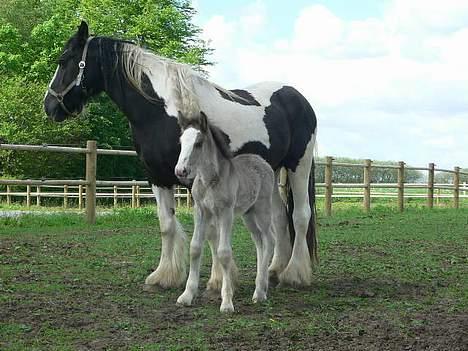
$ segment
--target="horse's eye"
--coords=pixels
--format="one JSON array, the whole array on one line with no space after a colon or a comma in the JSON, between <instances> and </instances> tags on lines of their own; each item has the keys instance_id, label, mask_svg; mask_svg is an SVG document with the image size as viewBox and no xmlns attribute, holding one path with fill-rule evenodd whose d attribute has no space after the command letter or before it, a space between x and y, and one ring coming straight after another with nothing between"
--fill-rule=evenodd
<instances>
[{"instance_id":1,"label":"horse's eye","mask_svg":"<svg viewBox=\"0 0 468 351\"><path fill-rule=\"evenodd\" d=\"M194 146L196 148L201 148L202 144L202 141L199 141L195 143Z\"/></svg>"}]
</instances>

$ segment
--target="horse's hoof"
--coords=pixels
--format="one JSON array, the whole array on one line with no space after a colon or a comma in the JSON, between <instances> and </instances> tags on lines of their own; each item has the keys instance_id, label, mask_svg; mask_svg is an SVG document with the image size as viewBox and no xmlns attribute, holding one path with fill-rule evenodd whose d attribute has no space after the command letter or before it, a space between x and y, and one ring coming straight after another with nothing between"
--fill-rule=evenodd
<instances>
[{"instance_id":1,"label":"horse's hoof","mask_svg":"<svg viewBox=\"0 0 468 351\"><path fill-rule=\"evenodd\" d=\"M269 272L269 283L268 281L269 287L274 288L278 286L280 282L279 280L278 273L274 271L270 271L272 272Z\"/></svg>"},{"instance_id":2,"label":"horse's hoof","mask_svg":"<svg viewBox=\"0 0 468 351\"><path fill-rule=\"evenodd\" d=\"M206 298L210 300L212 300L216 299L220 297L220 292L219 290L209 289L207 286L207 288L202 294L204 298Z\"/></svg>"},{"instance_id":3,"label":"horse's hoof","mask_svg":"<svg viewBox=\"0 0 468 351\"><path fill-rule=\"evenodd\" d=\"M222 280L214 280L210 279L207 284L206 290L208 291L212 291L218 293L221 291L222 284Z\"/></svg>"},{"instance_id":4,"label":"horse's hoof","mask_svg":"<svg viewBox=\"0 0 468 351\"><path fill-rule=\"evenodd\" d=\"M156 292L158 292L164 289L159 285L157 285L143 284L143 288L142 286L143 291L148 292L152 292L150 293Z\"/></svg>"},{"instance_id":5,"label":"horse's hoof","mask_svg":"<svg viewBox=\"0 0 468 351\"><path fill-rule=\"evenodd\" d=\"M301 266L297 264L289 264L283 272L279 276L280 286L304 287L311 285L312 279L312 270L310 265Z\"/></svg>"},{"instance_id":6,"label":"horse's hoof","mask_svg":"<svg viewBox=\"0 0 468 351\"><path fill-rule=\"evenodd\" d=\"M191 306L193 301L193 296L189 296L189 294L183 293L182 296L181 294L177 300L176 304L180 306Z\"/></svg>"}]
</instances>

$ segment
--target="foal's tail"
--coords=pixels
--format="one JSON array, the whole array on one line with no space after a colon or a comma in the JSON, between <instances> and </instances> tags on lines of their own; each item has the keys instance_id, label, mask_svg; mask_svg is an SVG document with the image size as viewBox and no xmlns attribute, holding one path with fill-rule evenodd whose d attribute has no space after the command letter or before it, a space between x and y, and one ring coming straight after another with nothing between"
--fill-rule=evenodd
<instances>
[{"instance_id":1,"label":"foal's tail","mask_svg":"<svg viewBox=\"0 0 468 351\"><path fill-rule=\"evenodd\" d=\"M317 213L315 197L315 161L313 158L312 162L310 175L309 180L308 192L309 196L309 203L311 211L311 215L306 236L307 244L311 260L313 264L319 264L318 249L317 226ZM287 213L289 228L291 243L294 244L295 236L295 231L293 221L293 216L292 216L294 208L293 194L291 189L289 185L289 179L287 185Z\"/></svg>"}]
</instances>

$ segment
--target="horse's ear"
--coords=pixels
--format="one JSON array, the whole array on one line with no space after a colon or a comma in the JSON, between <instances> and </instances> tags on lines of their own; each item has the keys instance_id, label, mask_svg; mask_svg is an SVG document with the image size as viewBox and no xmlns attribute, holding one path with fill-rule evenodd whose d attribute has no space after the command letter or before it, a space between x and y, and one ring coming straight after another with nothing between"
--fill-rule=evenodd
<instances>
[{"instance_id":1,"label":"horse's ear","mask_svg":"<svg viewBox=\"0 0 468 351\"><path fill-rule=\"evenodd\" d=\"M89 31L88 24L83 20L80 25L77 33L79 38L86 40L89 36Z\"/></svg>"},{"instance_id":2,"label":"horse's ear","mask_svg":"<svg viewBox=\"0 0 468 351\"><path fill-rule=\"evenodd\" d=\"M203 133L207 132L208 128L208 122L207 117L205 113L201 111L200 114L200 129Z\"/></svg>"}]
</instances>

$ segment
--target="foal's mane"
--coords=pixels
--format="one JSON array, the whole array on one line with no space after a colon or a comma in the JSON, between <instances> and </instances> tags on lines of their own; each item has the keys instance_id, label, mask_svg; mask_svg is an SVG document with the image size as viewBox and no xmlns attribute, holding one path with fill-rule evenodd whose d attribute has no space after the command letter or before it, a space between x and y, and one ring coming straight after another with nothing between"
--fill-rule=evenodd
<instances>
[{"instance_id":1,"label":"foal's mane","mask_svg":"<svg viewBox=\"0 0 468 351\"><path fill-rule=\"evenodd\" d=\"M208 130L209 132L212 136L216 146L220 151L223 156L227 159L231 159L233 158L233 154L230 149L227 141L221 130L217 127L213 125L208 123Z\"/></svg>"},{"instance_id":2,"label":"foal's mane","mask_svg":"<svg viewBox=\"0 0 468 351\"><path fill-rule=\"evenodd\" d=\"M194 128L199 130L209 138L213 140L216 148L221 152L222 156L228 159L232 159L234 155L233 154L230 149L228 141L225 136L221 129L214 125L209 123L207 118L204 112L200 112L200 116L197 120L179 117L178 121L180 126L184 130L190 127Z\"/></svg>"}]
</instances>

